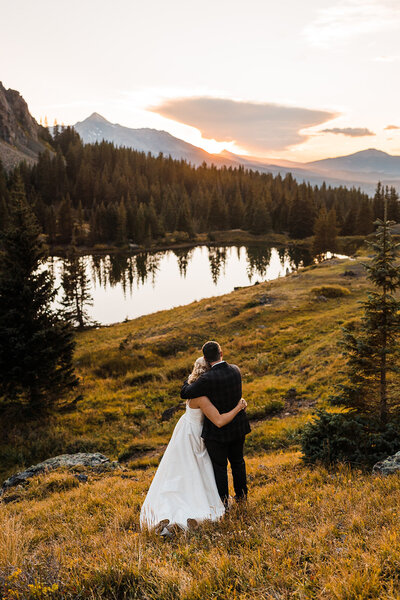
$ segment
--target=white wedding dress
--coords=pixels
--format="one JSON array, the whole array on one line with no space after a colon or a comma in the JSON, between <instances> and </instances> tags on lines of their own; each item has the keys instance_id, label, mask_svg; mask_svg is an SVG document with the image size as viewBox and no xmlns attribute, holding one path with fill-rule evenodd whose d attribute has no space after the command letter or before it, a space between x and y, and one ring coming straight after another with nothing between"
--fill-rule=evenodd
<instances>
[{"instance_id":1,"label":"white wedding dress","mask_svg":"<svg viewBox=\"0 0 400 600\"><path fill-rule=\"evenodd\" d=\"M201 435L204 416L201 409L194 409L190 408L187 401L185 412L176 425L171 438L156 472L141 509L140 520L141 527L152 528L165 519L186 529L188 517L199 522L207 519L216 521L224 514L224 507L217 490L212 464Z\"/></svg>"}]
</instances>

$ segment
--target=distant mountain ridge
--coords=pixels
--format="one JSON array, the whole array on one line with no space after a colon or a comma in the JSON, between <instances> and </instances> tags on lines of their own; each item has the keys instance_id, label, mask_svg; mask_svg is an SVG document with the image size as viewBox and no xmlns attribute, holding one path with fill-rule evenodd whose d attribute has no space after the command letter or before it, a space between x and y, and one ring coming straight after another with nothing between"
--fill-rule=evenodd
<instances>
[{"instance_id":1,"label":"distant mountain ridge","mask_svg":"<svg viewBox=\"0 0 400 600\"><path fill-rule=\"evenodd\" d=\"M87 118L75 124L75 128L85 143L92 143L104 140L112 142L117 146L125 146L157 156L161 153L166 157L170 156L174 159L187 161L196 166L205 163L209 165L234 167L243 166L248 169L284 176L289 173L298 181L306 181L313 185L321 185L324 181L327 185L336 186L359 187L372 195L379 180L385 185L393 185L400 190L400 157L372 148L348 155L303 163L274 159L237 155L225 150L219 154L211 154L164 131L148 128L135 129L112 123L96 112ZM0 81L0 160L7 171L22 161L35 162L39 153L52 147L46 142L47 131L37 123L30 113L27 104L18 91L6 89Z\"/></svg>"},{"instance_id":2,"label":"distant mountain ridge","mask_svg":"<svg viewBox=\"0 0 400 600\"><path fill-rule=\"evenodd\" d=\"M306 163L310 167L314 168L331 169L333 168L339 170L353 172L372 172L388 176L400 176L400 156L392 155L373 148L361 151L349 155L325 159Z\"/></svg>"},{"instance_id":3,"label":"distant mountain ridge","mask_svg":"<svg viewBox=\"0 0 400 600\"><path fill-rule=\"evenodd\" d=\"M37 158L38 154L43 151L46 147L41 135L45 134L45 130L39 125L29 112L28 105L18 91L10 89L6 89L0 81L0 159L5 168L8 170L23 160L30 162L34 162Z\"/></svg>"},{"instance_id":4,"label":"distant mountain ridge","mask_svg":"<svg viewBox=\"0 0 400 600\"><path fill-rule=\"evenodd\" d=\"M202 149L173 136L165 131L148 128L131 128L109 122L102 116L95 112L83 121L75 123L74 127L81 137L84 143L91 143L105 141L111 142L118 146L129 147L141 152L150 153L156 156L160 153L178 160L184 159L197 166L203 163L226 164L226 160L216 155L210 154Z\"/></svg>"},{"instance_id":5,"label":"distant mountain ridge","mask_svg":"<svg viewBox=\"0 0 400 600\"><path fill-rule=\"evenodd\" d=\"M225 150L219 154L211 154L166 132L148 128L134 129L111 123L96 112L84 120L75 124L75 128L86 144L104 140L112 142L116 145L130 147L136 150L150 153L157 156L160 152L175 159L183 159L197 166L205 162L209 165L237 167L241 165L246 168L284 176L289 173L299 181L306 181L314 185L321 185L324 181L327 185L338 186L359 187L368 193L372 194L379 179L386 184L400 187L400 156L393 156L376 149L364 150L353 154L304 163L274 159L240 156Z\"/></svg>"}]
</instances>

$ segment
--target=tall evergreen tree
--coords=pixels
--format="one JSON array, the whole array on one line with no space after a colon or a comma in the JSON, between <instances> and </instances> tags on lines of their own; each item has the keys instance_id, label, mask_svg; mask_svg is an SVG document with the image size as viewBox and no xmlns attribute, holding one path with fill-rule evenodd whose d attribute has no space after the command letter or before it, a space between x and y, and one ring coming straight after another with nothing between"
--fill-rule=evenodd
<instances>
[{"instance_id":1,"label":"tall evergreen tree","mask_svg":"<svg viewBox=\"0 0 400 600\"><path fill-rule=\"evenodd\" d=\"M329 250L328 237L328 214L324 205L320 210L316 219L314 226L313 250L313 254L319 256L323 254Z\"/></svg>"},{"instance_id":2,"label":"tall evergreen tree","mask_svg":"<svg viewBox=\"0 0 400 600\"><path fill-rule=\"evenodd\" d=\"M357 217L358 211L357 207L354 203L349 209L346 214L343 225L342 231L342 235L347 236L353 235L356 233Z\"/></svg>"},{"instance_id":3,"label":"tall evergreen tree","mask_svg":"<svg viewBox=\"0 0 400 600\"><path fill-rule=\"evenodd\" d=\"M86 257L78 255L75 247L72 247L63 263L62 280L63 295L62 300L63 312L66 320L73 324L77 324L81 328L92 323L92 321L87 311L88 307L93 305L93 298L91 292L89 279L87 275L87 261Z\"/></svg>"},{"instance_id":4,"label":"tall evergreen tree","mask_svg":"<svg viewBox=\"0 0 400 600\"><path fill-rule=\"evenodd\" d=\"M378 182L373 200L373 206L374 220L383 219L384 211L385 192L384 187L380 182Z\"/></svg>"},{"instance_id":5,"label":"tall evergreen tree","mask_svg":"<svg viewBox=\"0 0 400 600\"><path fill-rule=\"evenodd\" d=\"M67 196L63 199L59 208L58 215L58 229L60 242L64 244L68 244L71 242L74 225L71 200L69 193Z\"/></svg>"},{"instance_id":6,"label":"tall evergreen tree","mask_svg":"<svg viewBox=\"0 0 400 600\"><path fill-rule=\"evenodd\" d=\"M245 209L241 193L239 187L236 187L235 194L232 201L230 208L230 212L231 224L233 228L243 228L244 225Z\"/></svg>"},{"instance_id":7,"label":"tall evergreen tree","mask_svg":"<svg viewBox=\"0 0 400 600\"><path fill-rule=\"evenodd\" d=\"M256 234L260 234L267 233L271 228L271 217L268 208L267 204L264 199L259 198L254 201L253 208L252 222L251 231Z\"/></svg>"},{"instance_id":8,"label":"tall evergreen tree","mask_svg":"<svg viewBox=\"0 0 400 600\"><path fill-rule=\"evenodd\" d=\"M52 276L44 264L47 258L47 253L41 239L39 226L26 200L24 188L21 179L17 177L11 193L10 222L5 232L1 236L0 270L0 397L3 405L13 404L18 406L25 405L31 413L40 413L57 403L59 399L74 388L78 382L73 370L72 357L75 344L70 326L58 316L51 306L56 293Z\"/></svg>"},{"instance_id":9,"label":"tall evergreen tree","mask_svg":"<svg viewBox=\"0 0 400 600\"><path fill-rule=\"evenodd\" d=\"M348 383L342 385L338 394L333 397L333 402L363 414L369 414L379 419L381 423L386 423L390 415L400 411L400 399L398 395L398 341L400 330L400 301L393 295L400 287L400 268L396 263L400 244L394 244L390 229L394 222L386 220L386 202L384 208L384 219L375 221L377 228L374 242L367 242L374 252L373 258L366 266L368 279L372 282L375 288L368 293L368 299L363 303L364 311L360 329L345 329L344 352L347 358L348 376Z\"/></svg>"},{"instance_id":10,"label":"tall evergreen tree","mask_svg":"<svg viewBox=\"0 0 400 600\"><path fill-rule=\"evenodd\" d=\"M333 207L328 213L324 205L320 210L314 226L313 253L318 256L329 251L333 253L337 251L337 236L338 228L336 218L336 213Z\"/></svg>"},{"instance_id":11,"label":"tall evergreen tree","mask_svg":"<svg viewBox=\"0 0 400 600\"><path fill-rule=\"evenodd\" d=\"M288 223L289 227L289 233L291 237L301 239L312 235L315 217L315 209L309 188L303 183L296 189L296 198L292 201L289 212L289 219Z\"/></svg>"},{"instance_id":12,"label":"tall evergreen tree","mask_svg":"<svg viewBox=\"0 0 400 600\"><path fill-rule=\"evenodd\" d=\"M373 212L371 203L367 198L361 201L357 214L355 225L355 233L358 235L367 235L371 233L374 229L373 220L374 222Z\"/></svg>"},{"instance_id":13,"label":"tall evergreen tree","mask_svg":"<svg viewBox=\"0 0 400 600\"><path fill-rule=\"evenodd\" d=\"M387 213L388 219L393 221L397 223L400 221L400 213L399 196L394 187L391 187L388 193L387 202Z\"/></svg>"}]
</instances>

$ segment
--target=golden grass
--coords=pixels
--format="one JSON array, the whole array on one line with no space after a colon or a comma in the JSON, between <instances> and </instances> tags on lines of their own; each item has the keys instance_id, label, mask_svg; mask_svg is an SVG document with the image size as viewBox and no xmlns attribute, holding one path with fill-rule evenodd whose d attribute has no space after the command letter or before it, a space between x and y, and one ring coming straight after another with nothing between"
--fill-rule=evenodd
<instances>
[{"instance_id":1,"label":"golden grass","mask_svg":"<svg viewBox=\"0 0 400 600\"><path fill-rule=\"evenodd\" d=\"M272 282L242 289L228 295L143 317L134 321L79 333L76 359L85 398L72 413L55 416L50 424L38 423L10 428L0 450L5 475L29 463L66 451L99 450L124 459L125 469L100 474L88 469L88 483L80 483L73 472L63 470L39 476L25 488L9 490L15 501L0 505L0 595L4 600L59 599L231 600L236 599L394 600L400 598L399 476L383 478L342 466L332 471L302 465L299 449L299 430L311 417L315 406L324 406L344 362L338 350L340 327L357 318L368 285L358 260L328 262ZM246 510L234 510L218 524L204 523L197 531L178 534L173 540L165 541L139 529L140 508L162 452L181 413L177 412L171 421L161 421L162 411L178 403L180 386L205 339L218 338L228 360L241 366L253 429L246 441L250 496ZM321 301L310 290L324 286L346 287L351 293ZM345 269L357 272L357 277L343 277ZM268 296L270 304L258 303L263 296Z\"/></svg>"},{"instance_id":2,"label":"golden grass","mask_svg":"<svg viewBox=\"0 0 400 600\"><path fill-rule=\"evenodd\" d=\"M88 484L62 490L66 473L41 476L36 484L37 498L31 498L29 489L22 491L20 502L3 506L0 512L0 589L5 600L13 598L127 598L201 600L212 598L271 599L394 599L400 597L399 565L400 561L400 536L398 530L400 498L400 477L380 478L343 467L331 472L321 468L311 469L302 466L298 452L284 452L247 459L251 496L247 508L235 510L218 524L205 523L196 531L178 534L175 539L165 541L148 532L139 532L138 521L140 507L155 469L89 476ZM50 481L54 491L48 494ZM59 490L54 489L58 478Z\"/></svg>"}]
</instances>

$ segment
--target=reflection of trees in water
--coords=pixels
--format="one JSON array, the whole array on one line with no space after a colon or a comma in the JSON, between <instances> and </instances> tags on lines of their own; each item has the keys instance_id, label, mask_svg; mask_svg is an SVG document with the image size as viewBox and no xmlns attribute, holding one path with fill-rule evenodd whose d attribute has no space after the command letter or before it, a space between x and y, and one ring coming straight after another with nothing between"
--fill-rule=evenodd
<instances>
[{"instance_id":1,"label":"reflection of trees in water","mask_svg":"<svg viewBox=\"0 0 400 600\"><path fill-rule=\"evenodd\" d=\"M209 260L212 279L213 283L216 285L218 281L221 271L221 267L225 267L227 256L227 249L224 247L210 247L208 250L208 254Z\"/></svg>"},{"instance_id":2,"label":"reflection of trees in water","mask_svg":"<svg viewBox=\"0 0 400 600\"><path fill-rule=\"evenodd\" d=\"M180 274L182 277L186 278L187 271L188 265L193 255L193 248L191 249L177 250L173 250L173 252L177 258L177 261Z\"/></svg>"},{"instance_id":3,"label":"reflection of trees in water","mask_svg":"<svg viewBox=\"0 0 400 600\"><path fill-rule=\"evenodd\" d=\"M117 254L104 257L96 256L92 256L91 267L93 284L105 288L109 285L112 288L120 283L125 294L128 289L131 294L135 283L138 285L146 282L150 275L154 285L162 253L153 254L149 253L142 253L134 256L121 255Z\"/></svg>"},{"instance_id":4,"label":"reflection of trees in water","mask_svg":"<svg viewBox=\"0 0 400 600\"><path fill-rule=\"evenodd\" d=\"M144 284L150 276L153 285L155 284L156 276L159 269L160 262L162 258L165 254L165 252L159 252L155 254L147 253L142 253L135 256L136 273L137 277L137 282Z\"/></svg>"},{"instance_id":5,"label":"reflection of trees in water","mask_svg":"<svg viewBox=\"0 0 400 600\"><path fill-rule=\"evenodd\" d=\"M98 286L102 288L112 287L121 284L124 295L128 292L132 293L134 288L144 284L150 279L154 286L161 262L165 256L176 256L180 277L186 277L188 266L197 248L151 253L145 252L132 256L121 254L117 254L106 256L92 255L89 262L90 274L94 287ZM246 260L247 264L247 274L250 280L256 275L261 279L265 279L271 260L272 248L259 246L255 247L236 246L238 247L211 247L207 249L212 281L216 285L219 279L224 272L228 256L234 257L235 251L239 262ZM282 266L289 264L291 269L304 265L312 264L313 258L310 250L292 244L290 247L277 249ZM50 259L48 263L49 269L54 270L60 259Z\"/></svg>"},{"instance_id":6,"label":"reflection of trees in water","mask_svg":"<svg viewBox=\"0 0 400 600\"><path fill-rule=\"evenodd\" d=\"M270 263L271 257L271 252L272 248L268 247L246 247L247 270L247 274L250 281L255 274L263 278L266 276L267 270Z\"/></svg>"},{"instance_id":7,"label":"reflection of trees in water","mask_svg":"<svg viewBox=\"0 0 400 600\"><path fill-rule=\"evenodd\" d=\"M296 269L300 266L305 266L309 265L313 263L313 257L311 252L308 248L296 246L297 245L290 245L285 251L289 258L290 262Z\"/></svg>"}]
</instances>

